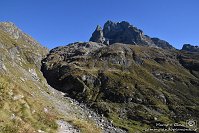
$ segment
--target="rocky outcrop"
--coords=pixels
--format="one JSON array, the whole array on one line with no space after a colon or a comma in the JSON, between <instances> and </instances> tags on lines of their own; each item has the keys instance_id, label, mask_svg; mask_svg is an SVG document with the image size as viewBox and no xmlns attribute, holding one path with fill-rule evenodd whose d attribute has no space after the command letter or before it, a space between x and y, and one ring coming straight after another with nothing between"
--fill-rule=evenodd
<instances>
[{"instance_id":1,"label":"rocky outcrop","mask_svg":"<svg viewBox=\"0 0 199 133\"><path fill-rule=\"evenodd\" d=\"M198 61L199 57L199 48L198 46L194 46L189 44L184 44L181 51L178 55L178 57L177 57L179 61L182 65L183 66L191 72L195 77L199 78L199 59Z\"/></svg>"},{"instance_id":2,"label":"rocky outcrop","mask_svg":"<svg viewBox=\"0 0 199 133\"><path fill-rule=\"evenodd\" d=\"M131 25L127 22L123 21L121 22L115 23L111 21L107 21L104 25L103 31L104 35L104 36L108 41L109 39L110 44L117 43L132 44L147 45L151 45L154 43L146 36L144 36L143 32L135 27Z\"/></svg>"},{"instance_id":3,"label":"rocky outcrop","mask_svg":"<svg viewBox=\"0 0 199 133\"><path fill-rule=\"evenodd\" d=\"M138 45L155 46L165 49L175 49L169 43L163 40L161 40L157 38L151 38L143 33L143 31L137 28L125 21L119 22L116 23L111 21L107 21L104 25L103 30L99 25L93 33L91 39L90 37L90 41L107 44L121 43L126 44Z\"/></svg>"},{"instance_id":4,"label":"rocky outcrop","mask_svg":"<svg viewBox=\"0 0 199 133\"><path fill-rule=\"evenodd\" d=\"M194 52L199 52L199 46L194 46L190 44L184 44L182 48L183 51Z\"/></svg>"},{"instance_id":5,"label":"rocky outcrop","mask_svg":"<svg viewBox=\"0 0 199 133\"><path fill-rule=\"evenodd\" d=\"M104 37L102 28L98 25L92 35L92 36L89 41L100 43L104 43L105 42L105 38Z\"/></svg>"},{"instance_id":6,"label":"rocky outcrop","mask_svg":"<svg viewBox=\"0 0 199 133\"><path fill-rule=\"evenodd\" d=\"M0 22L0 27L1 35L6 34L11 38L10 40L13 40L12 45L14 46L10 47L9 51L13 60L18 60L21 53L25 56L27 61L34 64L39 68L41 67L41 61L44 56L48 53L48 49L39 44L38 42L28 35L19 29L14 23L10 22ZM4 47L6 46L4 42ZM18 56L15 55L18 54ZM9 39L7 40L9 41ZM7 41L6 43L8 43Z\"/></svg>"},{"instance_id":7,"label":"rocky outcrop","mask_svg":"<svg viewBox=\"0 0 199 133\"><path fill-rule=\"evenodd\" d=\"M199 104L197 100L198 96L198 87L199 79L189 71L189 67L183 66L179 60L179 55L182 51L161 49L156 47L149 47L137 45L131 45L120 43L115 43L111 45L103 45L102 43L86 42L82 43L78 42L69 45L52 49L48 55L43 61L42 70L49 84L59 90L63 91L68 96L76 99L80 102L85 103L99 113L107 117L112 121L113 119L113 124L123 126L123 120L128 121L128 124L125 123L125 129L129 131L132 130L137 130L141 125L136 125L136 129L132 127L131 120L153 127L153 122L159 122L164 123L170 121L180 121L184 119L188 119L191 115L192 118L197 119L198 109L187 109L187 106L194 106ZM176 105L182 105L179 107Z\"/></svg>"},{"instance_id":8,"label":"rocky outcrop","mask_svg":"<svg viewBox=\"0 0 199 133\"><path fill-rule=\"evenodd\" d=\"M187 69L195 76L198 78L199 78L199 59L198 61L199 57L199 53L196 51L193 52L192 50L192 52L188 51L189 52L182 50L184 51L181 51L180 55L179 53L177 57L182 66L183 66Z\"/></svg>"},{"instance_id":9,"label":"rocky outcrop","mask_svg":"<svg viewBox=\"0 0 199 133\"><path fill-rule=\"evenodd\" d=\"M161 48L166 49L175 49L173 46L166 41L162 40L158 38L151 38L151 39L154 43L155 45Z\"/></svg>"}]
</instances>

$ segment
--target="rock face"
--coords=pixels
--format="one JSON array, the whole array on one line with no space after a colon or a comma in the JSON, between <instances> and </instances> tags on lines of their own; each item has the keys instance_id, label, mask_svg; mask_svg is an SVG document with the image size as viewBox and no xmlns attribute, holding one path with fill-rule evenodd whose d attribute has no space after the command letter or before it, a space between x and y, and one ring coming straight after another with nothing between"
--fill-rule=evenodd
<instances>
[{"instance_id":1,"label":"rock face","mask_svg":"<svg viewBox=\"0 0 199 133\"><path fill-rule=\"evenodd\" d=\"M154 43L146 36L144 36L143 32L135 27L134 27L127 22L123 21L121 22L115 23L111 21L107 21L104 25L103 32L104 32L104 36L108 41L109 39L110 44L117 43L134 44L151 45Z\"/></svg>"},{"instance_id":2,"label":"rock face","mask_svg":"<svg viewBox=\"0 0 199 133\"><path fill-rule=\"evenodd\" d=\"M164 49L173 49L175 48L166 41L162 40L158 38L151 38L152 40L155 44L157 46Z\"/></svg>"},{"instance_id":3,"label":"rock face","mask_svg":"<svg viewBox=\"0 0 199 133\"><path fill-rule=\"evenodd\" d=\"M194 46L190 44L184 44L182 48L182 50L192 52L199 52L199 46Z\"/></svg>"},{"instance_id":4,"label":"rock face","mask_svg":"<svg viewBox=\"0 0 199 133\"><path fill-rule=\"evenodd\" d=\"M199 59L198 61L199 55L199 48L198 46L194 46L189 44L184 44L180 54L178 56L179 61L182 65L183 66L189 70L193 75L199 78Z\"/></svg>"},{"instance_id":5,"label":"rock face","mask_svg":"<svg viewBox=\"0 0 199 133\"><path fill-rule=\"evenodd\" d=\"M133 26L127 22L126 21L118 22L116 23L111 21L107 21L104 25L103 30L98 25L95 31L93 33L91 39L90 37L90 41L103 43L106 44L120 43L136 45L140 45L155 46L165 49L175 49L169 43L163 40L161 40L157 38L151 38L143 33L143 31Z\"/></svg>"},{"instance_id":6,"label":"rock face","mask_svg":"<svg viewBox=\"0 0 199 133\"><path fill-rule=\"evenodd\" d=\"M198 66L194 67L194 73L190 72L190 66L183 65L180 56L185 56L184 53L176 50L170 51L154 47L150 47L137 45L131 45L119 43L115 43L107 46L100 43L89 42L81 43L77 42L63 47L59 47L51 50L47 57L43 61L42 70L49 84L55 88L65 93L69 96L88 105L98 112L109 118L115 125L119 125L130 132L142 132L144 127L154 127L157 122L163 123L182 121L185 119L197 119L199 110L195 107L199 105L198 100L198 96L199 78L195 75L198 70ZM198 60L199 56L195 55L194 59ZM133 127L135 120L137 124Z\"/></svg>"},{"instance_id":7,"label":"rock face","mask_svg":"<svg viewBox=\"0 0 199 133\"><path fill-rule=\"evenodd\" d=\"M14 23L10 22L0 22L0 28L1 32L5 32L13 41L13 44L15 41L14 47L12 47L9 49L11 54L11 57L14 59L19 58L15 56L18 53L23 52L27 59L30 63L33 63L37 65L37 67L41 67L41 61L44 56L48 53L48 49L42 46L35 40L31 37L20 30ZM35 52L32 52L33 51Z\"/></svg>"},{"instance_id":8,"label":"rock face","mask_svg":"<svg viewBox=\"0 0 199 133\"><path fill-rule=\"evenodd\" d=\"M97 29L93 32L92 36L89 41L100 43L104 43L105 41L105 39L103 35L103 31L101 27L99 25L95 28Z\"/></svg>"}]
</instances>

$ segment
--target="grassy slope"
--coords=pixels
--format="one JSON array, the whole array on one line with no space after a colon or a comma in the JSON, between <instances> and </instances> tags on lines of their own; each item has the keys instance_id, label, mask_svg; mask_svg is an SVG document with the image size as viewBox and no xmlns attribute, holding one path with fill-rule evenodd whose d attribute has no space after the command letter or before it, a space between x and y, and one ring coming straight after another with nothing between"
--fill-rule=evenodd
<instances>
[{"instance_id":1,"label":"grassy slope","mask_svg":"<svg viewBox=\"0 0 199 133\"><path fill-rule=\"evenodd\" d=\"M0 69L0 126L0 131L3 133L13 133L11 132L27 133L38 132L38 129L49 133L53 133L57 131L58 127L56 120L63 119L69 122L78 128L83 132L89 133L94 131L101 132L93 123L85 119L80 119L74 115L75 109L70 112L64 110L68 108L67 105L70 106L69 101L65 101L65 105L62 109L58 110L56 105L63 106L57 103L62 100L59 95L55 96L51 91L48 86L42 74L39 69L35 64L33 57L33 55L37 55L46 53L42 49L33 46L27 47L27 44L22 40L17 41L11 38L10 38L8 34L0 30L0 41L1 45L0 50L1 54L0 55L2 62L1 62L5 67L5 69ZM28 71L33 68L37 74L37 79ZM10 52L11 49L20 49L16 52ZM14 57L10 56L14 53ZM71 107L71 111L74 107Z\"/></svg>"}]
</instances>

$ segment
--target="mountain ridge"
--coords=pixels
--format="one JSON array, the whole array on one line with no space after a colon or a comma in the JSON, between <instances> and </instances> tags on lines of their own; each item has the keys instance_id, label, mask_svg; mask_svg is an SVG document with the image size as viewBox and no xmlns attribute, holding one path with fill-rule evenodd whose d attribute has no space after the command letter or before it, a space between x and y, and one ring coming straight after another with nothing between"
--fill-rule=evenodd
<instances>
[{"instance_id":1,"label":"mountain ridge","mask_svg":"<svg viewBox=\"0 0 199 133\"><path fill-rule=\"evenodd\" d=\"M174 47L172 45L165 41L158 38L152 38L146 35L144 35L143 31L134 26L129 23L125 21L117 22L113 22L109 20L104 24L103 29L98 25L92 35L89 41L95 41L93 42L103 43L107 45L115 43L120 43L136 45L141 45L156 46L165 49L174 49Z\"/></svg>"}]
</instances>

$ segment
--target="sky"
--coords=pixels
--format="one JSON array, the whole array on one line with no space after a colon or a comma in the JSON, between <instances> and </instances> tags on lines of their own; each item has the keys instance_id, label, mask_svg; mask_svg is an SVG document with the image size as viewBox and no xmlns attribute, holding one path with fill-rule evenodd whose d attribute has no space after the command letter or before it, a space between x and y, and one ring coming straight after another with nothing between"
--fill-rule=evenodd
<instances>
[{"instance_id":1,"label":"sky","mask_svg":"<svg viewBox=\"0 0 199 133\"><path fill-rule=\"evenodd\" d=\"M13 22L23 31L31 36L43 45L51 49L58 46L66 45L69 43L80 41L88 41L97 25L103 26L107 20L111 20L115 22L127 21L136 27L144 31L144 34L148 35L151 37L157 37L167 41L180 50L183 44L188 43L195 45L199 45L199 0L0 0L0 22L9 21Z\"/></svg>"}]
</instances>

